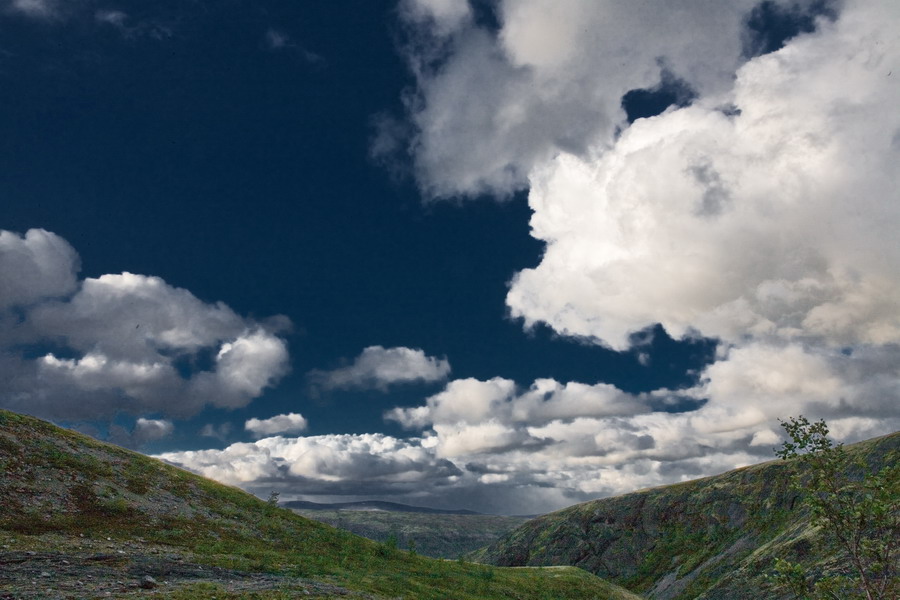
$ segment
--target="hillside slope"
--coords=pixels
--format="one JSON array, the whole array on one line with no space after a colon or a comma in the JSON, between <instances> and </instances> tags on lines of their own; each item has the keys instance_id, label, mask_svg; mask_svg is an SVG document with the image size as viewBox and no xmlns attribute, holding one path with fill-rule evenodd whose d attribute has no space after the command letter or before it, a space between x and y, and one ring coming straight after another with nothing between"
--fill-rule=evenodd
<instances>
[{"instance_id":1,"label":"hillside slope","mask_svg":"<svg viewBox=\"0 0 900 600\"><path fill-rule=\"evenodd\" d=\"M75 598L147 596L182 599L333 597L435 599L517 598L630 599L632 595L579 569L502 569L454 561L440 561L393 549L282 510L242 491L210 481L142 455L119 448L33 418L0 410L0 598Z\"/></svg>"},{"instance_id":2,"label":"hillside slope","mask_svg":"<svg viewBox=\"0 0 900 600\"><path fill-rule=\"evenodd\" d=\"M452 510L431 508L384 501L378 501L372 500L336 503L320 503L294 500L279 503L282 506L293 510L316 511L374 511L404 513L447 514L466 515L477 515L482 513L464 509L456 509Z\"/></svg>"},{"instance_id":3,"label":"hillside slope","mask_svg":"<svg viewBox=\"0 0 900 600\"><path fill-rule=\"evenodd\" d=\"M661 599L757 600L781 597L766 586L762 576L771 571L775 557L789 558L820 570L834 567L832 559L825 552L797 496L789 489L789 476L796 462L773 461L707 478L584 503L531 520L496 543L471 555L474 560L503 566L575 565L650 598ZM872 469L879 469L889 451L900 449L900 432L846 447L851 454L862 454Z\"/></svg>"},{"instance_id":4,"label":"hillside slope","mask_svg":"<svg viewBox=\"0 0 900 600\"><path fill-rule=\"evenodd\" d=\"M412 541L417 551L426 556L453 559L492 543L511 530L525 522L527 518L492 515L472 514L443 514L373 510L312 510L292 508L295 513L382 543L387 542L392 535L398 547L407 549Z\"/></svg>"}]
</instances>

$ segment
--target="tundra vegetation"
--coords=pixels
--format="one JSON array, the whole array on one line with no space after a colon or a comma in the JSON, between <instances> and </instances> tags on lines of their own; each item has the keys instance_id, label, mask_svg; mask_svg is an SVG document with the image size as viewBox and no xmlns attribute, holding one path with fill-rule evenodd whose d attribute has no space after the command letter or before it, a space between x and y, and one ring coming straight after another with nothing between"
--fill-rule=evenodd
<instances>
[{"instance_id":1,"label":"tundra vegetation","mask_svg":"<svg viewBox=\"0 0 900 600\"><path fill-rule=\"evenodd\" d=\"M461 561L437 560L363 538L302 517L238 489L208 480L153 459L38 420L0 409L0 598L122 598L147 596L183 599L277 599L299 597L403 598L412 599L599 599L626 600L636 596L579 569L507 569Z\"/></svg>"}]
</instances>

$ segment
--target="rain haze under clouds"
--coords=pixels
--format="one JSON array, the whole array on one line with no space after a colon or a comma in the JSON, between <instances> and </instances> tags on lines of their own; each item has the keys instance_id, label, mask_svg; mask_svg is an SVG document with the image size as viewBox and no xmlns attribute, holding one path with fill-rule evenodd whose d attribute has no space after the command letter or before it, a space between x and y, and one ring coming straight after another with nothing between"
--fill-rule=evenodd
<instances>
[{"instance_id":1,"label":"rain haze under clouds","mask_svg":"<svg viewBox=\"0 0 900 600\"><path fill-rule=\"evenodd\" d=\"M486 17L484 4L439 0L404 0L391 12L399 51L413 78L402 96L404 112L375 115L369 153L387 172L408 174L421 194L424 209L451 200L461 212L480 202L519 202L527 192L531 236L545 245L538 264L510 274L505 311L526 330L547 326L562 337L624 353L639 352L645 333L659 323L673 339L714 339L717 352L687 387L633 392L602 381L514 380L504 373L479 378L455 371L455 356L411 346L370 344L338 364L303 373L307 398L280 412L266 412L261 400L290 372L290 353L304 353L303 340L288 347L294 315L241 316L224 302L208 302L155 276L125 272L82 278L78 249L55 233L40 229L0 233L0 406L63 421L103 420L125 412L138 418L132 430L110 430L110 439L137 447L170 436L181 420L205 411L261 406L254 417L234 426L255 439L232 442L230 426L208 426L201 435L229 441L217 447L159 452L161 458L257 493L321 500L373 498L510 513L537 513L583 500L706 475L771 458L780 437L779 419L801 414L827 420L838 439L852 441L900 430L900 196L900 4L888 0L831 2L602 2L590 0L501 0ZM366 390L385 404L382 425L367 432L311 434L303 403L344 390ZM643 119L628 114L622 99L635 90L670 94L674 100L666 111ZM51 1L7 2L5 9L33 19L70 18ZM753 24L766 16L796 29L773 46ZM430 385L416 403L390 407L392 392ZM290 41L272 29L268 39L282 49Z\"/></svg>"}]
</instances>

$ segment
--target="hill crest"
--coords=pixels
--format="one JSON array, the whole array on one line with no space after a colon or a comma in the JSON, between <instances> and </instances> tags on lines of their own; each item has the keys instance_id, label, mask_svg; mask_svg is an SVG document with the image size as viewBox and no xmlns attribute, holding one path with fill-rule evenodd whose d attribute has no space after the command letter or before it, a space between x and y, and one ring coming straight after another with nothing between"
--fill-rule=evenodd
<instances>
[{"instance_id":1,"label":"hill crest","mask_svg":"<svg viewBox=\"0 0 900 600\"><path fill-rule=\"evenodd\" d=\"M578 569L502 569L456 561L436 560L385 546L294 514L233 487L225 486L160 461L27 416L0 410L0 585L0 597L8 593L14 598L144 596L149 585L155 595L183 600L252 598L278 600L295 596L330 597L443 599L553 598L628 600L635 596Z\"/></svg>"},{"instance_id":2,"label":"hill crest","mask_svg":"<svg viewBox=\"0 0 900 600\"><path fill-rule=\"evenodd\" d=\"M841 568L825 548L796 494L789 487L790 476L797 467L795 462L775 460L700 479L646 489L619 496L586 502L533 519L490 546L472 554L473 559L504 566L574 565L654 599L757 600L780 595L765 592L764 580L777 557L803 563L820 572ZM862 455L871 469L881 468L888 453L900 449L900 432L845 447L849 454Z\"/></svg>"}]
</instances>

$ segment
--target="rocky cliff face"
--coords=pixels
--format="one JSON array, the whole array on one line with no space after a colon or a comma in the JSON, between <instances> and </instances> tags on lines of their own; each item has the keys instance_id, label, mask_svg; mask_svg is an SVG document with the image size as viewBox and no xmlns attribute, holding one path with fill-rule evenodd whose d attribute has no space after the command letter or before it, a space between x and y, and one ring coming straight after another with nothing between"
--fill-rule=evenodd
<instances>
[{"instance_id":1,"label":"rocky cliff face","mask_svg":"<svg viewBox=\"0 0 900 600\"><path fill-rule=\"evenodd\" d=\"M764 575L771 572L775 556L802 562L814 569L827 570L839 567L810 523L798 496L790 490L789 477L796 464L774 461L703 479L585 503L529 521L493 545L474 554L477 560L504 566L575 565L651 598L664 599L701 598L726 600L777 598L781 597L765 585ZM900 448L900 432L847 447L848 451L865 455L870 468L879 469L889 451Z\"/></svg>"}]
</instances>

